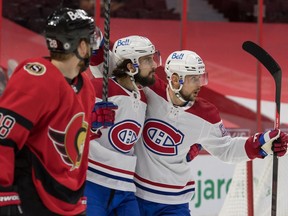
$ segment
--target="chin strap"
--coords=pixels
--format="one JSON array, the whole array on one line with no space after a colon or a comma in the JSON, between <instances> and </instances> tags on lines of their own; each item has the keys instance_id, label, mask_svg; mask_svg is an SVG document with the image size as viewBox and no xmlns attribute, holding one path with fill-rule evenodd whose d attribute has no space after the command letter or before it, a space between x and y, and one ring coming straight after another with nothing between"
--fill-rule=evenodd
<instances>
[{"instance_id":1,"label":"chin strap","mask_svg":"<svg viewBox=\"0 0 288 216\"><path fill-rule=\"evenodd\" d=\"M183 86L183 85L180 81L180 87L177 89L173 88L171 80L168 81L169 85L169 86L174 93L176 97L180 100L185 103L189 102L185 100L182 96L180 92Z\"/></svg>"},{"instance_id":2,"label":"chin strap","mask_svg":"<svg viewBox=\"0 0 288 216\"><path fill-rule=\"evenodd\" d=\"M134 88L134 91L135 95L134 93L135 98L140 98L140 94L139 87L136 85L134 75L136 75L139 71L137 66L135 69L135 72L130 71L126 71L126 74L128 74L132 83L132 84Z\"/></svg>"},{"instance_id":3,"label":"chin strap","mask_svg":"<svg viewBox=\"0 0 288 216\"><path fill-rule=\"evenodd\" d=\"M79 54L77 48L74 52L76 56L79 60L84 62L84 68L83 66L80 70L80 72L84 72L89 66L90 61L90 57L84 58L82 58Z\"/></svg>"}]
</instances>

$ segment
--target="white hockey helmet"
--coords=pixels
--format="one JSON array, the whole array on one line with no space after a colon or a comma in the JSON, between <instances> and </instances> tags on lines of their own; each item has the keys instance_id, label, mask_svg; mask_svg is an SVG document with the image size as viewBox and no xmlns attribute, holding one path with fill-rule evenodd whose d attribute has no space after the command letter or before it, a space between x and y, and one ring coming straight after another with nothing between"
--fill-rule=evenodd
<instances>
[{"instance_id":1,"label":"white hockey helmet","mask_svg":"<svg viewBox=\"0 0 288 216\"><path fill-rule=\"evenodd\" d=\"M208 78L207 74L205 70L205 65L200 56L194 52L192 51L187 50L184 50L180 51L176 51L170 54L167 59L165 65L165 71L167 76L168 82L171 78L172 74L178 74L180 78L180 84L184 84L185 76L188 75L200 75L199 79L200 81L201 86L207 84L208 82Z\"/></svg>"},{"instance_id":2,"label":"white hockey helmet","mask_svg":"<svg viewBox=\"0 0 288 216\"><path fill-rule=\"evenodd\" d=\"M133 35L131 36L125 37L117 40L114 44L113 49L114 59L116 62L116 64L122 63L121 62L126 59L130 59L132 62L133 66L137 69L135 75L138 71L139 63L139 58L145 56L157 53L158 54L159 52L155 50L155 47L148 38L141 36ZM160 55L159 56L159 60L155 61L157 65L161 64Z\"/></svg>"}]
</instances>

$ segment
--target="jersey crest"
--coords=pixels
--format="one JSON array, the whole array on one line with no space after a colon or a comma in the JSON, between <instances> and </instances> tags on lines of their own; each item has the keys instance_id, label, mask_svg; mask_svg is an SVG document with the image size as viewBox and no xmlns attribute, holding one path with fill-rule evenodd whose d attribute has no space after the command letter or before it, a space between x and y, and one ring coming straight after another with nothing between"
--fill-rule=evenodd
<instances>
[{"instance_id":1,"label":"jersey crest","mask_svg":"<svg viewBox=\"0 0 288 216\"><path fill-rule=\"evenodd\" d=\"M173 156L178 154L178 145L182 144L184 137L183 133L167 123L156 119L148 119L145 123L142 135L143 136L143 140L145 147L156 154L168 156Z\"/></svg>"},{"instance_id":2,"label":"jersey crest","mask_svg":"<svg viewBox=\"0 0 288 216\"><path fill-rule=\"evenodd\" d=\"M71 171L77 168L81 165L81 162L87 134L88 127L88 123L84 121L85 113L78 113L73 117L66 127L65 131L59 131L54 129L50 127L48 133L49 137L53 143L56 150L65 164L71 166Z\"/></svg>"},{"instance_id":3,"label":"jersey crest","mask_svg":"<svg viewBox=\"0 0 288 216\"><path fill-rule=\"evenodd\" d=\"M123 153L126 153L130 151L133 147L135 143L138 139L139 134L141 129L141 125L138 123L132 120L127 120L119 122L112 127L109 132L109 140L113 147L119 151Z\"/></svg>"}]
</instances>

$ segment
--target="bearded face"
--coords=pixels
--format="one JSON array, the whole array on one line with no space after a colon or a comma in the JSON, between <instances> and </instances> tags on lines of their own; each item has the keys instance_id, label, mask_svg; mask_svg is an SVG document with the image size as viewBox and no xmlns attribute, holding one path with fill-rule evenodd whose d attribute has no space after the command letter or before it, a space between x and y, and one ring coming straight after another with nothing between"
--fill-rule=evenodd
<instances>
[{"instance_id":1,"label":"bearded face","mask_svg":"<svg viewBox=\"0 0 288 216\"><path fill-rule=\"evenodd\" d=\"M140 68L139 71L136 75L134 75L135 82L140 84L140 85L144 87L146 86L150 86L154 84L155 82L155 69L153 69L150 71L145 73L145 75L142 74L144 74L142 70Z\"/></svg>"}]
</instances>

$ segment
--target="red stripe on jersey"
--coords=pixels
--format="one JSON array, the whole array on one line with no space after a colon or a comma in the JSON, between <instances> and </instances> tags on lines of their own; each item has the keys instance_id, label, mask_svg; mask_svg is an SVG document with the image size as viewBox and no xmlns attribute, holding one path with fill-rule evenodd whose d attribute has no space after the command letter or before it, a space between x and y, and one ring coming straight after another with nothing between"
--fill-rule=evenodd
<instances>
[{"instance_id":1,"label":"red stripe on jersey","mask_svg":"<svg viewBox=\"0 0 288 216\"><path fill-rule=\"evenodd\" d=\"M195 183L195 181L193 181L187 182L187 184L183 186L174 185L170 185L161 183L154 182L143 178L136 174L135 173L134 177L145 183L155 186L167 188L176 189L182 189L186 187L187 186L194 185Z\"/></svg>"}]
</instances>

